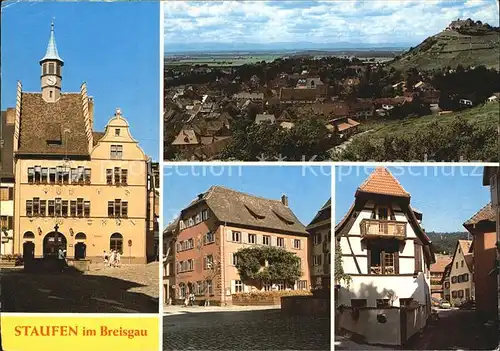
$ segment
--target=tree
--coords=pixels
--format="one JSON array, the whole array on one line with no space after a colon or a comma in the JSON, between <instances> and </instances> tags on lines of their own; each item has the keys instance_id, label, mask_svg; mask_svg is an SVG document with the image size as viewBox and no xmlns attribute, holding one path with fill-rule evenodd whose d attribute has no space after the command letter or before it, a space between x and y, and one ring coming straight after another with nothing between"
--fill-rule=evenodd
<instances>
[{"instance_id":1,"label":"tree","mask_svg":"<svg viewBox=\"0 0 500 351\"><path fill-rule=\"evenodd\" d=\"M243 281L273 284L280 283L294 284L301 277L302 273L300 267L300 258L296 255L281 248L269 246L263 247L250 247L239 250L236 254L237 259L236 266L240 276Z\"/></svg>"},{"instance_id":2,"label":"tree","mask_svg":"<svg viewBox=\"0 0 500 351\"><path fill-rule=\"evenodd\" d=\"M335 284L338 284L345 283L348 287L352 280L351 276L345 273L343 269L342 254L341 246L340 242L336 241L335 246L335 259L334 266L335 264L334 271L334 280Z\"/></svg>"}]
</instances>

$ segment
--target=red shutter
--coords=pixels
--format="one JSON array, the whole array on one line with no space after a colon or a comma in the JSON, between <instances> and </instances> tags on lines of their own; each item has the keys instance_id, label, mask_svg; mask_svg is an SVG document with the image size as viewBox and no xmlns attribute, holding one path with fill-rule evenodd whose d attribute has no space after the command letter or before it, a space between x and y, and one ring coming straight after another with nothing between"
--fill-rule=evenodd
<instances>
[{"instance_id":1,"label":"red shutter","mask_svg":"<svg viewBox=\"0 0 500 351\"><path fill-rule=\"evenodd\" d=\"M419 244L414 242L414 252L415 272L422 272L422 248Z\"/></svg>"},{"instance_id":2,"label":"red shutter","mask_svg":"<svg viewBox=\"0 0 500 351\"><path fill-rule=\"evenodd\" d=\"M399 251L396 251L394 255L395 273L395 274L399 274Z\"/></svg>"}]
</instances>

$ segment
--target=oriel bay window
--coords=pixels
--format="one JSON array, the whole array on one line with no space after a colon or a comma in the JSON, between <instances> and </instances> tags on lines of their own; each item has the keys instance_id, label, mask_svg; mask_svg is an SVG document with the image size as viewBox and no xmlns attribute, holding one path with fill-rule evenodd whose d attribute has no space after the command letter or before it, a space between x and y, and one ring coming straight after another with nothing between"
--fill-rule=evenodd
<instances>
[{"instance_id":1,"label":"oriel bay window","mask_svg":"<svg viewBox=\"0 0 500 351\"><path fill-rule=\"evenodd\" d=\"M368 249L368 274L387 275L399 274L399 242L396 240L381 239L379 240L371 240L367 243Z\"/></svg>"}]
</instances>

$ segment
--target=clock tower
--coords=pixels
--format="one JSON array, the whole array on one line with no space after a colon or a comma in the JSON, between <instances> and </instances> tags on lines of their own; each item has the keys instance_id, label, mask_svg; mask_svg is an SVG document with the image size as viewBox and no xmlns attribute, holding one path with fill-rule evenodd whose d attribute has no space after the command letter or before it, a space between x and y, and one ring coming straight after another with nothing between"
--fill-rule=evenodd
<instances>
[{"instance_id":1,"label":"clock tower","mask_svg":"<svg viewBox=\"0 0 500 351\"><path fill-rule=\"evenodd\" d=\"M56 44L54 30L54 23L52 20L49 41L45 56L40 60L41 72L41 84L42 96L45 101L51 103L58 101L61 93L62 77L62 68L64 64L63 60L59 56Z\"/></svg>"}]
</instances>

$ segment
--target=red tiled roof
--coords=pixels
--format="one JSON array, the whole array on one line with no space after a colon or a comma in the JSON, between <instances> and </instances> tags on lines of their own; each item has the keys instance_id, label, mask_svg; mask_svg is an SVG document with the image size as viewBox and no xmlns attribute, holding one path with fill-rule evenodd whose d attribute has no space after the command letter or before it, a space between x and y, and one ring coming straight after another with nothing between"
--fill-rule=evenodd
<instances>
[{"instance_id":1,"label":"red tiled roof","mask_svg":"<svg viewBox=\"0 0 500 351\"><path fill-rule=\"evenodd\" d=\"M357 190L356 194L360 193L369 193L402 197L409 198L410 194L406 191L395 177L391 174L387 168L383 167L376 168Z\"/></svg>"},{"instance_id":2,"label":"red tiled roof","mask_svg":"<svg viewBox=\"0 0 500 351\"><path fill-rule=\"evenodd\" d=\"M478 223L482 221L490 221L495 222L496 213L491 204L492 203L489 203L482 208L468 220L464 223L464 226L477 224Z\"/></svg>"},{"instance_id":3,"label":"red tiled roof","mask_svg":"<svg viewBox=\"0 0 500 351\"><path fill-rule=\"evenodd\" d=\"M458 244L460 245L462 252L464 255L465 257L469 251L470 247L472 244L472 240L458 240Z\"/></svg>"},{"instance_id":4,"label":"red tiled roof","mask_svg":"<svg viewBox=\"0 0 500 351\"><path fill-rule=\"evenodd\" d=\"M430 268L431 273L434 272L444 273L446 266L451 262L453 257L448 255L435 254L436 259L436 263L432 264Z\"/></svg>"}]
</instances>

